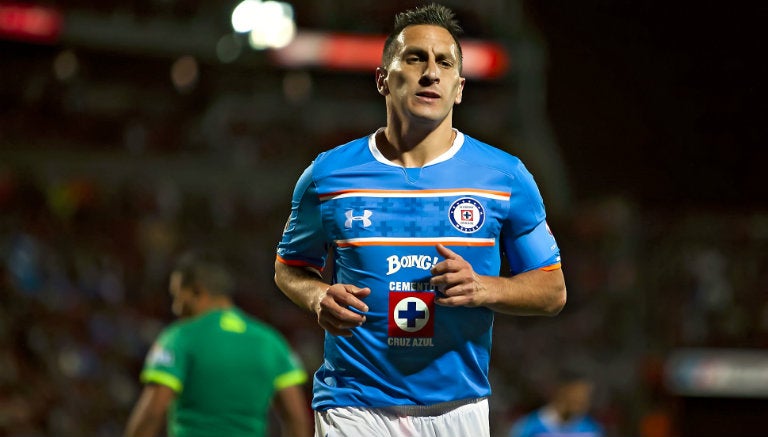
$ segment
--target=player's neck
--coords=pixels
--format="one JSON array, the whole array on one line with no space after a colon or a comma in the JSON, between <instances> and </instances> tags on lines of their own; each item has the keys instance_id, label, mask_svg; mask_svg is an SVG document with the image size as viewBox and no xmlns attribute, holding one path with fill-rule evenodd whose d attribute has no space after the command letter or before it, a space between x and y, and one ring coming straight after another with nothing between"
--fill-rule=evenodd
<instances>
[{"instance_id":1,"label":"player's neck","mask_svg":"<svg viewBox=\"0 0 768 437\"><path fill-rule=\"evenodd\" d=\"M225 296L209 296L208 298L201 302L197 309L196 314L197 315L203 314L211 311L215 311L229 309L234 306L232 301L229 297Z\"/></svg>"},{"instance_id":2,"label":"player's neck","mask_svg":"<svg viewBox=\"0 0 768 437\"><path fill-rule=\"evenodd\" d=\"M420 129L416 127L405 128L396 126L390 124L376 135L376 144L381 153L389 160L404 167L422 167L447 151L453 144L456 134L449 122L434 129Z\"/></svg>"}]
</instances>

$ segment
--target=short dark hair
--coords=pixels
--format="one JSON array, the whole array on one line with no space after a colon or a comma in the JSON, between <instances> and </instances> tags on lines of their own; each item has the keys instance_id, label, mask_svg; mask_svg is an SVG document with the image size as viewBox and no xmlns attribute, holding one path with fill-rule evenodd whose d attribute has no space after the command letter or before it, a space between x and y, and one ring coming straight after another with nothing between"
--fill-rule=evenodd
<instances>
[{"instance_id":1,"label":"short dark hair","mask_svg":"<svg viewBox=\"0 0 768 437\"><path fill-rule=\"evenodd\" d=\"M555 376L555 380L558 385L566 385L578 382L592 382L594 378L589 368L584 365L579 365L572 363L563 363L557 370Z\"/></svg>"},{"instance_id":2,"label":"short dark hair","mask_svg":"<svg viewBox=\"0 0 768 437\"><path fill-rule=\"evenodd\" d=\"M172 271L181 275L181 285L184 287L191 287L197 285L203 287L211 294L232 295L235 289L235 282L233 277L220 255L211 251L199 250L191 250L182 254L178 259Z\"/></svg>"},{"instance_id":3,"label":"short dark hair","mask_svg":"<svg viewBox=\"0 0 768 437\"><path fill-rule=\"evenodd\" d=\"M428 5L404 11L396 15L394 21L394 26L391 32L385 40L382 56L382 62L385 67L391 62L395 54L396 48L395 40L406 27L413 25L433 25L442 27L450 33L454 40L457 46L459 58L459 72L461 72L463 56L461 46L459 42L459 36L463 34L463 30L459 24L452 10L444 6L434 3Z\"/></svg>"}]
</instances>

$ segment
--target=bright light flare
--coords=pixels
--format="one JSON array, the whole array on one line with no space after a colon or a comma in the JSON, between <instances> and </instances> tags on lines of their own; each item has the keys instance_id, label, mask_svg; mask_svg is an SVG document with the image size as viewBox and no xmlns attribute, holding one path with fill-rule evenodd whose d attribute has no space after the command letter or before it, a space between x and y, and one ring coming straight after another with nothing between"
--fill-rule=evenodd
<instances>
[{"instance_id":1,"label":"bright light flare","mask_svg":"<svg viewBox=\"0 0 768 437\"><path fill-rule=\"evenodd\" d=\"M248 39L251 46L255 49L282 48L288 45L296 35L296 28L292 6L287 3L276 1L243 0L234 10L232 14L232 25L234 30L239 33L249 33Z\"/></svg>"},{"instance_id":2,"label":"bright light flare","mask_svg":"<svg viewBox=\"0 0 768 437\"><path fill-rule=\"evenodd\" d=\"M232 26L235 32L242 33L250 32L253 27L253 17L258 16L259 10L262 2L258 0L244 0L236 6L232 13L231 20Z\"/></svg>"}]
</instances>

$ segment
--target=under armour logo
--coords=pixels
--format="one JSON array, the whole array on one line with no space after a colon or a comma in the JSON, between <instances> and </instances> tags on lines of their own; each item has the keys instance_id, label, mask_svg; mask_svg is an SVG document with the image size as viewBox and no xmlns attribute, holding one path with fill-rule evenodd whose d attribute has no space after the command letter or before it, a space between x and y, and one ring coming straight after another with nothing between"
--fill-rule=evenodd
<instances>
[{"instance_id":1,"label":"under armour logo","mask_svg":"<svg viewBox=\"0 0 768 437\"><path fill-rule=\"evenodd\" d=\"M345 228L351 228L353 221L362 221L362 225L364 228L369 226L373 223L370 219L373 213L369 210L363 210L363 216L353 216L353 210L349 209L351 210L347 210L345 214L346 218L345 224Z\"/></svg>"}]
</instances>

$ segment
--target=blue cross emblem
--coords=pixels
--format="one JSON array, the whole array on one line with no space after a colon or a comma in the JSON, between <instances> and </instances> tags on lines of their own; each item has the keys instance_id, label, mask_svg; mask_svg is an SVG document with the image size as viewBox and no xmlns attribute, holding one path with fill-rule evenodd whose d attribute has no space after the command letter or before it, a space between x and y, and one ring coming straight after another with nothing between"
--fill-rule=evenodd
<instances>
[{"instance_id":1,"label":"blue cross emblem","mask_svg":"<svg viewBox=\"0 0 768 437\"><path fill-rule=\"evenodd\" d=\"M416 310L416 302L410 301L407 304L407 309L398 311L398 317L402 319L406 319L408 327L412 328L416 327L416 319L426 319L426 312L423 310Z\"/></svg>"}]
</instances>

